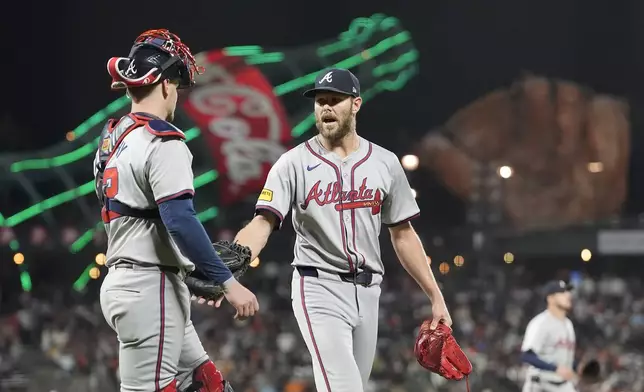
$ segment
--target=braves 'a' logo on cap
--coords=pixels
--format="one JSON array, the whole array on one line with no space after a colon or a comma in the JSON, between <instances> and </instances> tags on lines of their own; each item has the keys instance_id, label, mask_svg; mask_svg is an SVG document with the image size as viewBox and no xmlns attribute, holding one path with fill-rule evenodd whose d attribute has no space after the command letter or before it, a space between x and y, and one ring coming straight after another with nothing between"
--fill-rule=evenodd
<instances>
[{"instance_id":1,"label":"braves 'a' logo on cap","mask_svg":"<svg viewBox=\"0 0 644 392\"><path fill-rule=\"evenodd\" d=\"M326 74L325 74L323 78L322 77L318 83L321 84L325 81L326 81L329 83L333 82L332 81L332 77L333 71L331 71Z\"/></svg>"},{"instance_id":2,"label":"braves 'a' logo on cap","mask_svg":"<svg viewBox=\"0 0 644 392\"><path fill-rule=\"evenodd\" d=\"M134 59L132 59L129 64L125 72L125 76L129 78L132 78L136 76L137 72L137 70L135 64Z\"/></svg>"}]
</instances>

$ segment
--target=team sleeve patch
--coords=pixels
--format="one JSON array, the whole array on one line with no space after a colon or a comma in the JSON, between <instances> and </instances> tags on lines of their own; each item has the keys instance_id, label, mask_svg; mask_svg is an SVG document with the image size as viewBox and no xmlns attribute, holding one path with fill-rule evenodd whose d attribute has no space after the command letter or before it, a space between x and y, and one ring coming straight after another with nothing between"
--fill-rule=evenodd
<instances>
[{"instance_id":1,"label":"team sleeve patch","mask_svg":"<svg viewBox=\"0 0 644 392\"><path fill-rule=\"evenodd\" d=\"M273 191L268 189L264 188L261 192L258 200L261 201L271 202L273 199Z\"/></svg>"}]
</instances>

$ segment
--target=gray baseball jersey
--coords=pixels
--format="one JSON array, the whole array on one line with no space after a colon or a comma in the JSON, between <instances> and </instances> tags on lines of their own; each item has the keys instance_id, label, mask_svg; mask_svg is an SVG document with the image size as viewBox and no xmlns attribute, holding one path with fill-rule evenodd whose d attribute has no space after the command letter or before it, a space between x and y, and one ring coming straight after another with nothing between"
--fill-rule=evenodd
<instances>
[{"instance_id":1,"label":"gray baseball jersey","mask_svg":"<svg viewBox=\"0 0 644 392\"><path fill-rule=\"evenodd\" d=\"M182 132L168 123L157 120L135 128L126 134L127 130L136 124L132 117L128 116L120 120L106 138L101 143L101 148L108 151L116 147L107 163L103 176L106 196L135 209L154 209L158 203L186 193L194 193L193 183L192 156L188 148L181 139L185 137ZM181 267L188 272L194 270L194 264L181 253L160 219L145 219L127 216L120 217L113 213L102 213L108 240L106 264L109 268L118 259L140 264L156 264ZM161 133L149 124L156 124L169 129L163 129L166 136L168 131L178 138L170 139L159 137ZM97 164L101 150L96 153L93 175L97 175Z\"/></svg>"},{"instance_id":2,"label":"gray baseball jersey","mask_svg":"<svg viewBox=\"0 0 644 392\"><path fill-rule=\"evenodd\" d=\"M572 369L574 360L576 339L572 322L568 318L560 319L551 314L547 309L536 316L528 323L521 348L522 352L531 350L544 361L555 364L559 366L565 366ZM526 377L537 376L543 380L554 381L564 381L556 373L542 370L530 366Z\"/></svg>"},{"instance_id":3,"label":"gray baseball jersey","mask_svg":"<svg viewBox=\"0 0 644 392\"><path fill-rule=\"evenodd\" d=\"M268 210L277 215L281 222L291 209L296 239L293 265L314 267L331 272L346 272L364 268L378 274L385 273L380 254L379 236L382 224L394 225L413 219L419 215L419 209L400 162L395 154L361 137L358 150L343 159L336 154L325 149L319 142L316 136L283 154L271 169L256 206L256 210Z\"/></svg>"},{"instance_id":4,"label":"gray baseball jersey","mask_svg":"<svg viewBox=\"0 0 644 392\"><path fill-rule=\"evenodd\" d=\"M119 215L104 208L102 214L108 238L107 261L109 271L101 286L101 307L105 320L117 334L119 342L119 362L120 390L124 392L160 390L177 379L181 391L192 383L192 371L208 358L190 320L190 293L180 274L166 273L155 265L181 267L185 271L193 271L194 265L180 253L161 220ZM138 210L152 209L159 203L186 193L193 193L192 155L183 141L183 133L167 122L145 116L143 120L131 114L117 122L108 124L94 163L94 176L98 175L97 165L102 158L108 157L98 191L106 197ZM120 259L130 263L116 263Z\"/></svg>"}]
</instances>

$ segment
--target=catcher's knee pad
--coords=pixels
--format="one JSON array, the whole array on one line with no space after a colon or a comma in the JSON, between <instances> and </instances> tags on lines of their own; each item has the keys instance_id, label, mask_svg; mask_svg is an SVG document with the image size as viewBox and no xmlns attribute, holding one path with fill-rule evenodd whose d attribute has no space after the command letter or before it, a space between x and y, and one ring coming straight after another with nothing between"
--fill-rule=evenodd
<instances>
[{"instance_id":1,"label":"catcher's knee pad","mask_svg":"<svg viewBox=\"0 0 644 392\"><path fill-rule=\"evenodd\" d=\"M160 390L159 392L178 392L177 385L177 381L175 378L172 382L165 387Z\"/></svg>"},{"instance_id":2,"label":"catcher's knee pad","mask_svg":"<svg viewBox=\"0 0 644 392\"><path fill-rule=\"evenodd\" d=\"M193 377L192 384L187 388L185 392L234 392L229 383L223 379L223 376L212 361L207 360L196 368L193 372Z\"/></svg>"}]
</instances>

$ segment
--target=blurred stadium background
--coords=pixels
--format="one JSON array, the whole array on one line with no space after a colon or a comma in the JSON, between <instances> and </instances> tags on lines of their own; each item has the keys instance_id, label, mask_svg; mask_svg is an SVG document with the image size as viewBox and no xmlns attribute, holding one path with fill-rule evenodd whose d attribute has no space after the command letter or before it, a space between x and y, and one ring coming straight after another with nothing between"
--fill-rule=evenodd
<instances>
[{"instance_id":1,"label":"blurred stadium background","mask_svg":"<svg viewBox=\"0 0 644 392\"><path fill-rule=\"evenodd\" d=\"M3 26L10 51L4 56L6 99L0 114L0 361L0 391L117 391L117 341L103 320L97 300L104 269L105 238L93 189L91 161L104 120L128 112L129 99L111 92L104 62L111 56L126 54L135 35L148 28L166 27L178 33L208 66L196 89L182 96L176 124L186 130L195 161L198 213L213 239L229 238L252 216L254 201L270 165L283 152L315 132L310 108L300 94L319 70L334 65L350 68L361 78L366 104L360 114L358 133L398 153L417 194L423 217L415 223L447 298L458 339L470 353L476 371L471 379L472 391L517 392L524 376L518 360L523 327L543 305L538 289L547 279L562 278L577 284L573 317L578 337L578 356L600 358L604 382L586 390L609 392L644 391L644 263L644 197L641 102L644 97L644 28L640 22L644 3L553 1L533 3L512 1L399 3L359 0L344 3L232 2L90 2L66 0L53 3L16 3ZM194 322L209 353L240 392L313 392L310 360L291 313L289 290L293 237L290 223L273 237L245 281L262 303L262 315L245 322L233 322L231 310L194 306ZM413 392L464 391L463 383L447 383L421 370L411 355L415 329L429 313L428 301L398 264L387 236L383 235L383 256L388 269L383 289L379 346L369 391ZM228 129L211 129L212 120L230 117Z\"/></svg>"}]
</instances>

